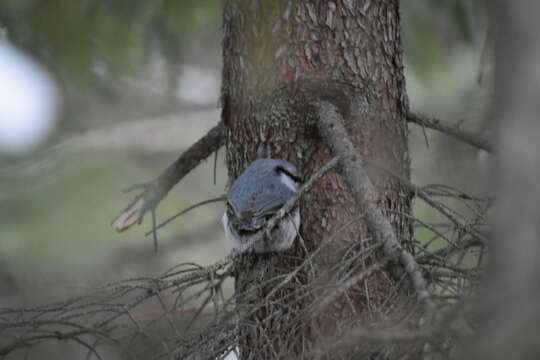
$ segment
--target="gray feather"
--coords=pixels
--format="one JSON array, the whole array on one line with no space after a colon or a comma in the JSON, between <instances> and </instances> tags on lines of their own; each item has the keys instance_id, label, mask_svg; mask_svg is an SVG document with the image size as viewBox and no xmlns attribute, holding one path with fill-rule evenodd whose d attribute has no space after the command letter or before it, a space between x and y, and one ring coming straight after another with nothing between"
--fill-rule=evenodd
<instances>
[{"instance_id":1,"label":"gray feather","mask_svg":"<svg viewBox=\"0 0 540 360\"><path fill-rule=\"evenodd\" d=\"M239 177L234 182L228 194L228 201L234 211L234 216L247 220L250 218L256 222L246 227L254 227L259 225L260 219L276 211L289 199L293 196L295 192L280 181L279 175L275 170L277 166L281 166L297 176L297 170L292 164L284 160L272 159L258 159L251 163Z\"/></svg>"}]
</instances>

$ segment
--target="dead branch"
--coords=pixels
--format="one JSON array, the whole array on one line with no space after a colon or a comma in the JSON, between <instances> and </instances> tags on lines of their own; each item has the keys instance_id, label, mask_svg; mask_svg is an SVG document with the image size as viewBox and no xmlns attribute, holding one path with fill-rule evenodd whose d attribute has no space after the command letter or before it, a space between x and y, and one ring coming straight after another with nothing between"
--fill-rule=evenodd
<instances>
[{"instance_id":1,"label":"dead branch","mask_svg":"<svg viewBox=\"0 0 540 360\"><path fill-rule=\"evenodd\" d=\"M89 351L88 345L103 357L102 349L109 344L127 351L127 355L137 358L213 359L222 357L235 347L238 341L238 326L244 326L254 312L269 304L283 301L289 305L287 313L273 312L260 320L261 324L277 321L284 316L288 317L283 331L290 332L326 312L325 307L348 297L354 286L376 272L380 272L386 261L387 257L363 270L354 267L362 263L359 257L372 257L375 250L383 247L382 243L375 244L354 257L346 258L301 285L295 280L304 270L309 271L317 255L323 254L336 236L352 224L366 218L367 214L353 219L324 240L294 269L290 272L268 280L267 284L272 285L272 290L247 312L241 314L236 307L236 299L246 293L237 293L228 299L220 295L223 280L234 272L234 263L241 251L234 251L226 257L206 267L195 264L181 264L157 278L128 279L108 285L92 294L50 305L23 309L0 309L0 354L7 355L18 349L30 347L44 341L73 341ZM440 306L436 312L444 315L443 308L469 294L479 280L479 267L462 264L459 259L467 252L464 245L469 235L450 222L442 224L423 224L436 230L440 238L448 238L446 248L453 252L432 252L423 264L423 270L428 271L435 290L432 296ZM391 344L406 342L412 346L433 343L433 351L440 351L438 345L453 335L445 330L429 338L423 337L444 321L440 317L432 324L424 325L421 332L403 323L363 323L359 316L343 324L343 330L337 333L335 339L343 339L334 343L334 339L321 339L322 347L315 349L329 355L338 346L341 351L354 351L359 339L367 346L366 351L378 348L381 343ZM309 177L294 200L284 206L272 222L276 222L296 206L298 199L329 170L335 168L339 158L335 157ZM377 311L383 313L386 306L390 306L400 284L396 284L393 291ZM295 311L295 304L314 292L319 294ZM456 200L473 202L482 200L456 193ZM287 287L296 287L286 298L279 294ZM266 338L259 346L272 346L274 339ZM190 330L185 326L195 322L200 328ZM451 228L456 236L452 238L444 232ZM281 351L287 351L288 343L280 343ZM448 195L442 188L437 187L437 194ZM167 334L155 330L158 326L167 329ZM139 343L141 348L133 348L132 343ZM316 352L314 358L322 353Z\"/></svg>"},{"instance_id":2,"label":"dead branch","mask_svg":"<svg viewBox=\"0 0 540 360\"><path fill-rule=\"evenodd\" d=\"M220 261L210 266L205 267L183 264L157 278L149 278L129 279L107 285L92 293L52 304L32 308L10 309L0 309L0 333L2 337L0 344L0 356L6 356L19 348L29 348L44 341L56 340L73 341L78 343L91 336L101 343L114 345L132 355L132 349L125 348L127 341L136 337L145 338L148 343L161 346L166 353L171 353L171 347L181 339L161 339L152 334L152 326L160 321L167 323L174 329L181 318L184 323L188 314L194 312L187 305L194 304L198 314L203 307L197 301L207 294L215 294L214 289L221 286L225 278L229 277L231 269L226 261ZM153 317L149 320L139 314L152 303L160 305L156 308L161 309L161 317ZM186 298L182 298L182 291L206 284L202 290ZM170 307L164 303L165 295L170 301L179 290L180 294ZM174 323L171 315L175 315Z\"/></svg>"},{"instance_id":3,"label":"dead branch","mask_svg":"<svg viewBox=\"0 0 540 360\"><path fill-rule=\"evenodd\" d=\"M172 188L175 185L201 162L207 158L224 144L224 138L225 129L223 122L219 122L216 126L194 144L185 152L161 174L154 180L138 187L143 189L141 193L137 195L129 206L113 221L112 226L119 232L124 231L136 223L140 224L146 212L154 210L160 202Z\"/></svg>"},{"instance_id":4,"label":"dead branch","mask_svg":"<svg viewBox=\"0 0 540 360\"><path fill-rule=\"evenodd\" d=\"M463 129L461 129L457 126L450 126L443 124L441 120L433 118L430 118L422 114L409 112L407 115L407 121L425 127L436 130L453 137L470 145L476 147L489 153L494 153L493 146L485 139L478 135Z\"/></svg>"},{"instance_id":5,"label":"dead branch","mask_svg":"<svg viewBox=\"0 0 540 360\"><path fill-rule=\"evenodd\" d=\"M390 223L377 205L378 194L367 174L343 125L343 118L334 105L322 100L319 107L319 130L325 143L335 154L340 156L340 171L351 189L357 203L365 212L367 225L377 242L382 244L385 255L396 262L400 262L409 276L416 292L418 301L428 308L433 308L431 296L427 288L427 284L413 256L407 251L399 243Z\"/></svg>"},{"instance_id":6,"label":"dead branch","mask_svg":"<svg viewBox=\"0 0 540 360\"><path fill-rule=\"evenodd\" d=\"M133 201L113 222L113 227L120 232L127 229L136 223L140 223L146 212L154 209L170 190L175 185L197 165L224 144L225 135L223 123L220 122L203 137L184 153L160 175L155 180L140 186L143 190L142 193L138 194ZM408 113L407 120L416 124L440 131L481 149L491 153L493 152L491 145L484 139L465 130L449 126L442 124L440 120L434 119L430 119L423 115L415 113Z\"/></svg>"},{"instance_id":7,"label":"dead branch","mask_svg":"<svg viewBox=\"0 0 540 360\"><path fill-rule=\"evenodd\" d=\"M434 199L435 196L445 196L453 198L457 200L473 200L477 202L485 202L489 207L493 199L487 198L480 198L469 195L445 185L433 185L419 186L383 165L355 154L358 161L363 162L367 165L384 171L400 182L404 189L422 200L432 208L451 222L459 230L469 234L481 243L486 243L486 237L473 226L471 226L458 214L443 203Z\"/></svg>"},{"instance_id":8,"label":"dead branch","mask_svg":"<svg viewBox=\"0 0 540 360\"><path fill-rule=\"evenodd\" d=\"M0 342L0 356L7 355L18 349L31 347L44 341L57 340L66 340L73 341L97 353L96 347L89 347L84 339L89 336L99 340L101 344L110 344L122 348L127 340L136 337L144 337L149 343L157 344L162 348L165 355L176 354L191 354L205 343L209 352L218 356L233 346L236 335L234 328L237 321L234 317L236 312L225 310L234 305L234 299L216 300L225 279L230 276L234 268L234 260L252 244L247 244L246 248L232 251L229 255L213 264L205 267L195 264L181 264L157 278L143 278L129 279L107 285L93 293L53 304L34 308L16 309L0 309L0 335L4 335L4 343ZM197 320L211 302L216 312L212 327L207 328L208 333L216 334L214 342L211 336L198 336L178 335L178 317L186 317L194 313L185 332L193 322ZM338 161L337 157L331 160L309 178L301 187L295 197L290 199L268 223L266 231L269 231L296 206L298 201L323 175L334 167ZM151 326L160 322L167 324L177 334L175 339L161 339L152 333ZM157 302L159 311L140 311L152 301ZM176 295L175 305L167 306L165 299ZM288 281L283 281L280 286L285 286Z\"/></svg>"}]
</instances>

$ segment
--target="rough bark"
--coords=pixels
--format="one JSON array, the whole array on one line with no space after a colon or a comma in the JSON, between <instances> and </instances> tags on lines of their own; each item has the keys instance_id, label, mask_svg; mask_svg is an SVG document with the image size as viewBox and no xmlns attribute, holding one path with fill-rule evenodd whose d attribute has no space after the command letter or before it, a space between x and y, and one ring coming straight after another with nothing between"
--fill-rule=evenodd
<instances>
[{"instance_id":1,"label":"rough bark","mask_svg":"<svg viewBox=\"0 0 540 360\"><path fill-rule=\"evenodd\" d=\"M230 179L235 179L250 162L259 157L284 158L296 164L304 175L313 173L331 158L329 150L323 145L314 124L317 114L310 105L313 99L326 99L339 107L345 118L345 126L356 149L362 156L382 163L405 178L409 177L406 118L407 104L402 61L398 1L335 1L317 0L303 1L281 0L275 1L231 0L226 2L224 12L222 119L227 129L227 161ZM277 291L271 291L279 280L275 277L293 270L325 239L359 215L359 209L346 183L336 172L331 172L321 179L300 203L302 220L301 237L290 251L282 254L260 256L244 255L237 265L236 281L237 303L240 316L239 339L243 358L309 358L310 351L317 347L325 348L324 340L352 319L372 319L383 316L388 309L381 307L393 287L393 281L385 273L376 272L342 296L314 321L306 321L305 306L317 292L302 292L306 284L318 281L330 286L340 280L333 268L346 259L353 259L351 272L360 272L376 260L377 252L366 252L371 240L366 226L360 220L333 238L331 246L313 260L313 267L297 273L286 287ZM410 239L411 227L407 219L396 214L410 212L410 197L400 186L399 182L383 173L369 172L380 196L377 202L387 213L400 241ZM265 306L254 309L264 299Z\"/></svg>"}]
</instances>

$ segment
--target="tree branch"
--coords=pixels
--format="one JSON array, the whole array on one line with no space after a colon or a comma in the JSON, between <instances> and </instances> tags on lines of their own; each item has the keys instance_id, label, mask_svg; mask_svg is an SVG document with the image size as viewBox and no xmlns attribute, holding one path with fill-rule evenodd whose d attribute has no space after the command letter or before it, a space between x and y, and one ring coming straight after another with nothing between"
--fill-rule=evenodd
<instances>
[{"instance_id":1,"label":"tree branch","mask_svg":"<svg viewBox=\"0 0 540 360\"><path fill-rule=\"evenodd\" d=\"M376 241L382 244L385 255L394 261L401 263L410 278L419 302L430 308L433 306L431 295L427 288L427 284L413 256L400 245L390 223L376 203L378 198L377 191L368 176L343 125L343 118L334 105L325 101L321 101L319 109L319 129L324 141L334 154L340 156L340 171L351 189L358 205L364 210L368 227Z\"/></svg>"},{"instance_id":2,"label":"tree branch","mask_svg":"<svg viewBox=\"0 0 540 360\"><path fill-rule=\"evenodd\" d=\"M480 136L466 130L461 129L457 126L450 126L443 124L440 120L431 118L419 113L407 113L407 121L425 127L444 133L468 144L483 150L489 153L494 153L494 150L491 144L485 139Z\"/></svg>"},{"instance_id":3,"label":"tree branch","mask_svg":"<svg viewBox=\"0 0 540 360\"><path fill-rule=\"evenodd\" d=\"M160 175L155 180L137 187L144 190L136 196L132 202L113 222L113 227L120 232L126 230L136 223L140 223L143 217L147 211L155 209L159 203L174 186L186 175L202 161L224 144L225 136L223 123L220 122L184 153ZM442 124L440 120L436 119L431 119L421 114L415 113L409 113L407 116L407 121L445 133L480 149L493 153L493 149L490 143L479 136L455 126L449 126Z\"/></svg>"},{"instance_id":4,"label":"tree branch","mask_svg":"<svg viewBox=\"0 0 540 360\"><path fill-rule=\"evenodd\" d=\"M134 188L142 188L142 192L136 196L130 205L112 222L112 226L119 232L124 231L136 223L140 224L146 212L154 210L160 202L166 195L181 179L195 168L199 163L207 158L224 144L225 140L225 126L221 121L186 151L162 173L155 180Z\"/></svg>"}]
</instances>

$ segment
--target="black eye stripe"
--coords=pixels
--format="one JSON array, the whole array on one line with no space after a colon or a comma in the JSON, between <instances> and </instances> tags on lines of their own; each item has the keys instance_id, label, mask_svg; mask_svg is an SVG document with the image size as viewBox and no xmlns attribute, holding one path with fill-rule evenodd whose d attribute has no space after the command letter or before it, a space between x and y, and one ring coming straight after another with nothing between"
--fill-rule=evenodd
<instances>
[{"instance_id":1,"label":"black eye stripe","mask_svg":"<svg viewBox=\"0 0 540 360\"><path fill-rule=\"evenodd\" d=\"M280 174L283 173L285 174L298 183L302 182L301 178L296 176L291 173L281 165L277 165L275 169L276 173Z\"/></svg>"}]
</instances>

